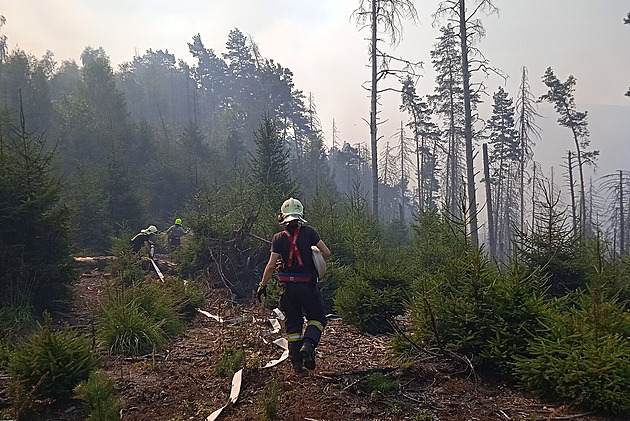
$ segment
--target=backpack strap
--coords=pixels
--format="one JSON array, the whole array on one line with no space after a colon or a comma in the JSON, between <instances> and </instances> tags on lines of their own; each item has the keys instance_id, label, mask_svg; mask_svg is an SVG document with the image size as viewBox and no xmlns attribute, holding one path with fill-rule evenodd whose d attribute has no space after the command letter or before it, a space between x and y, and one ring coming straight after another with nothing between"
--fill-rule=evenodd
<instances>
[{"instance_id":1,"label":"backpack strap","mask_svg":"<svg viewBox=\"0 0 630 421\"><path fill-rule=\"evenodd\" d=\"M305 266L301 257L300 252L297 246L297 243L300 231L299 225L292 236L287 230L283 231L290 243L290 247L288 259L287 264L289 267L293 266L293 258L297 259L298 264L299 268Z\"/></svg>"}]
</instances>

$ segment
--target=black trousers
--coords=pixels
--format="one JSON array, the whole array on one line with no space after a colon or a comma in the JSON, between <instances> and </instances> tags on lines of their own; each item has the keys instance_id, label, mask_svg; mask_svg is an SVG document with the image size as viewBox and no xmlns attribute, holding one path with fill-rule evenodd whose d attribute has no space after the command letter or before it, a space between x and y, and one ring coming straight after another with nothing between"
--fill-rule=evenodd
<instances>
[{"instance_id":1,"label":"black trousers","mask_svg":"<svg viewBox=\"0 0 630 421\"><path fill-rule=\"evenodd\" d=\"M285 324L288 342L289 342L289 357L292 362L300 361L301 357L299 352L302 346L304 340L311 341L316 347L319 342L324 329L326 325L326 318L324 312L322 296L316 282L312 281L307 283L289 282L283 285L283 292L280 299L280 309L285 313L286 319ZM307 320L307 326L303 334L304 316Z\"/></svg>"}]
</instances>

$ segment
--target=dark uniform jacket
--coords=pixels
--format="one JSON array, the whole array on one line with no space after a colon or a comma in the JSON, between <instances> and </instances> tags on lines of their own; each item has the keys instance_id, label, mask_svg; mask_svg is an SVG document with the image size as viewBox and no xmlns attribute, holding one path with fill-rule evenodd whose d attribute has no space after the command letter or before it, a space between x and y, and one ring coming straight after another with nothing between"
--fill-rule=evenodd
<instances>
[{"instance_id":1,"label":"dark uniform jacket","mask_svg":"<svg viewBox=\"0 0 630 421\"><path fill-rule=\"evenodd\" d=\"M130 244L131 248L134 253L138 253L144 246L144 242L146 241L150 243L151 245L150 237L151 236L143 232L140 232L132 238Z\"/></svg>"},{"instance_id":2,"label":"dark uniform jacket","mask_svg":"<svg viewBox=\"0 0 630 421\"><path fill-rule=\"evenodd\" d=\"M316 273L316 269L313 260L311 246L316 245L321 239L319 235L315 229L309 226L302 225L298 237L297 246L302 260L303 266L299 266L297 257L294 255L291 262L289 262L290 244L288 236L283 231L275 234L272 241L271 251L281 255L284 266L282 272L301 274L307 274L311 275ZM286 228L291 235L294 235L298 225L288 225Z\"/></svg>"}]
</instances>

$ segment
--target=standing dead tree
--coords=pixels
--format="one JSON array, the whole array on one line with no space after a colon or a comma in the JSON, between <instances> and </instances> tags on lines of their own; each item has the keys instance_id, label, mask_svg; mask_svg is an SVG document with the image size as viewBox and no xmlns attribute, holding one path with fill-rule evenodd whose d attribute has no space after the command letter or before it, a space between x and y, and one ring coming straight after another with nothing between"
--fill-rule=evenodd
<instances>
[{"instance_id":1,"label":"standing dead tree","mask_svg":"<svg viewBox=\"0 0 630 421\"><path fill-rule=\"evenodd\" d=\"M493 14L499 12L491 0L473 0L474 7L470 11L466 6L466 0L444 0L438 4L438 9L434 15L436 19L444 17L459 28L458 36L460 41L462 66L464 106L464 135L465 139L467 171L466 175L468 210L468 217L472 242L475 247L479 245L478 236L478 228L476 194L473 142L473 104L477 93L484 91L484 83L471 84L471 73L478 71L482 71L486 73L493 72L502 76L502 72L490 66L488 61L485 57L475 46L475 42L486 34L481 20L476 17L481 13Z\"/></svg>"},{"instance_id":2,"label":"standing dead tree","mask_svg":"<svg viewBox=\"0 0 630 421\"><path fill-rule=\"evenodd\" d=\"M370 43L369 53L370 57L371 77L369 85L366 89L370 91L370 118L369 122L370 132L372 175L372 205L373 213L377 218L379 213L378 208L379 203L378 186L379 182L378 171L378 149L377 145L379 138L377 134L378 124L378 101L382 92L389 91L400 92L400 89L391 87L379 88L379 82L383 81L387 76L395 76L401 83L407 75L414 75L417 68L421 67L422 62L413 62L400 58L394 57L386 53L378 47L378 43L384 39L379 38L379 34L384 34L388 37L391 46L396 46L402 38L402 21L408 19L415 22L417 18L417 14L413 0L361 0L359 6L352 15L360 29L369 28L371 35L369 39Z\"/></svg>"},{"instance_id":3,"label":"standing dead tree","mask_svg":"<svg viewBox=\"0 0 630 421\"><path fill-rule=\"evenodd\" d=\"M607 198L608 206L606 212L608 216L608 227L613 244L613 254L622 256L628 254L629 235L628 234L627 225L630 221L629 203L630 191L630 172L626 170L618 170L618 172L605 175L601 178L601 185L607 193Z\"/></svg>"},{"instance_id":4,"label":"standing dead tree","mask_svg":"<svg viewBox=\"0 0 630 421\"><path fill-rule=\"evenodd\" d=\"M532 148L533 144L532 137L540 138L540 129L535 122L535 118L540 116L536 110L536 100L531 92L527 72L527 68L523 66L522 70L521 81L518 94L515 105L515 110L520 148L521 154L519 158L520 186L520 232L524 231L525 225L525 180L528 163L533 162L533 152ZM532 183L532 189L534 184Z\"/></svg>"}]
</instances>

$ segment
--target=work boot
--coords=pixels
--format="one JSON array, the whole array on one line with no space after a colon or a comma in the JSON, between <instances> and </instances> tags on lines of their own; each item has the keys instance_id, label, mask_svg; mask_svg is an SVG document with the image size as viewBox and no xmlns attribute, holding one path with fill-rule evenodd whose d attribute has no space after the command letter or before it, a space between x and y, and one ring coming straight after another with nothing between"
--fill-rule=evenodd
<instances>
[{"instance_id":1,"label":"work boot","mask_svg":"<svg viewBox=\"0 0 630 421\"><path fill-rule=\"evenodd\" d=\"M315 362L315 348L314 344L309 341L304 341L303 345L301 349L300 353L302 357L304 366L310 370L314 370L316 365Z\"/></svg>"},{"instance_id":2,"label":"work boot","mask_svg":"<svg viewBox=\"0 0 630 421\"><path fill-rule=\"evenodd\" d=\"M298 374L302 373L304 371L302 362L292 362L293 368L295 373Z\"/></svg>"}]
</instances>

